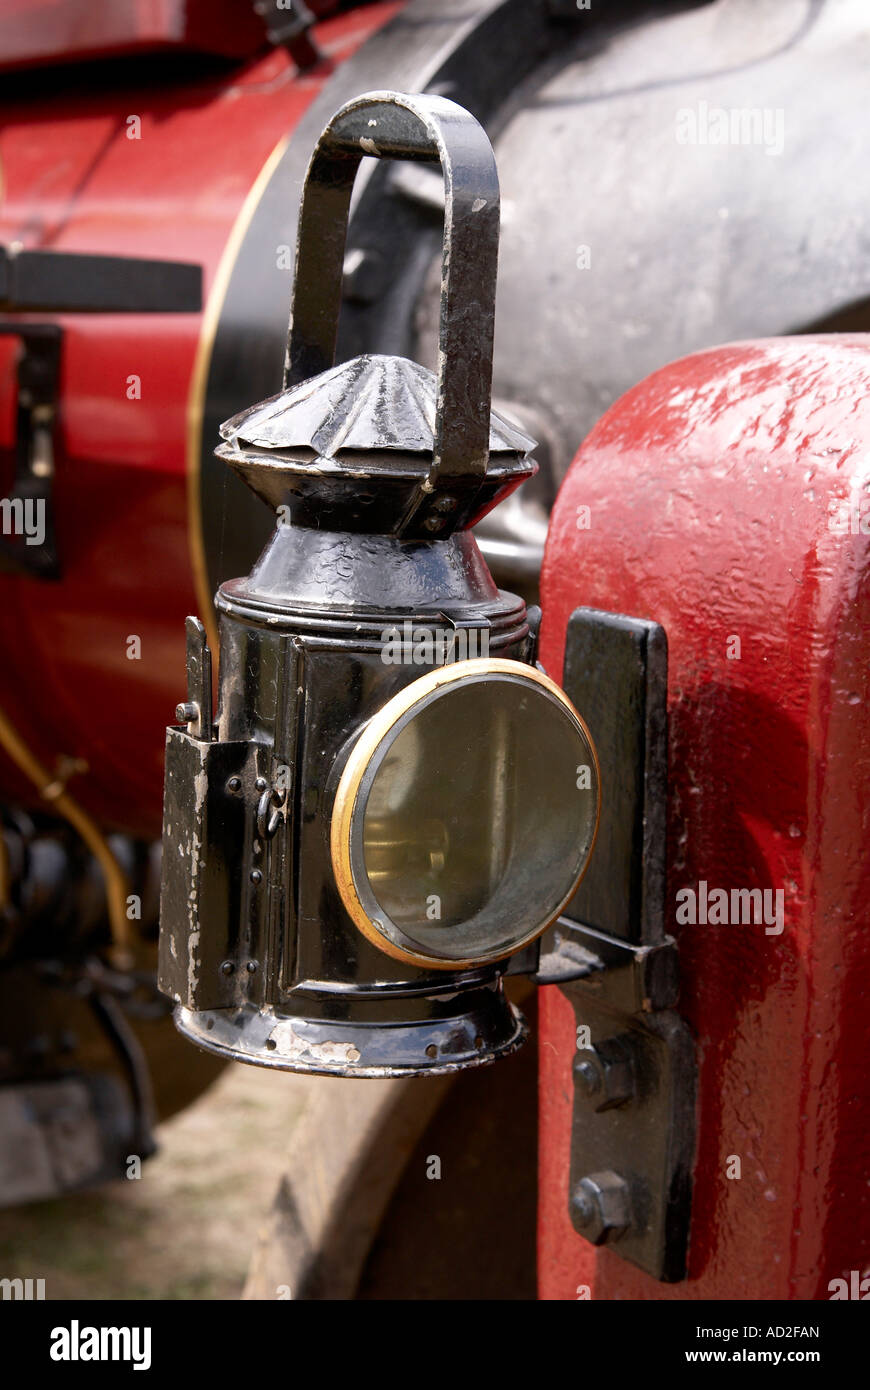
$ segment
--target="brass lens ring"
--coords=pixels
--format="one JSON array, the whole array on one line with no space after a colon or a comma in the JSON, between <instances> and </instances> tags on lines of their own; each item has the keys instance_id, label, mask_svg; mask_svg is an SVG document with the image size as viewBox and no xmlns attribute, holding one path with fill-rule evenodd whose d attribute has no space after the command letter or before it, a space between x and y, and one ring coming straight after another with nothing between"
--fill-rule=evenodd
<instances>
[{"instance_id":1,"label":"brass lens ring","mask_svg":"<svg viewBox=\"0 0 870 1390\"><path fill-rule=\"evenodd\" d=\"M431 969L453 970L477 966L515 954L537 938L558 917L574 893L587 867L597 833L600 807L600 771L596 752L588 727L559 686L541 671L523 663L502 658L481 658L456 663L427 672L397 693L368 721L350 751L337 788L331 822L331 858L336 881L345 908L357 928L373 944L394 959ZM596 802L594 827L586 857L555 911L548 912L546 920L512 946L462 959L426 954L381 910L376 917L365 905L356 873L367 878L365 866L354 862L360 858L354 847L355 834L366 811L368 787L397 736L407 723L447 689L488 678L511 678L556 702L588 747L594 769Z\"/></svg>"}]
</instances>

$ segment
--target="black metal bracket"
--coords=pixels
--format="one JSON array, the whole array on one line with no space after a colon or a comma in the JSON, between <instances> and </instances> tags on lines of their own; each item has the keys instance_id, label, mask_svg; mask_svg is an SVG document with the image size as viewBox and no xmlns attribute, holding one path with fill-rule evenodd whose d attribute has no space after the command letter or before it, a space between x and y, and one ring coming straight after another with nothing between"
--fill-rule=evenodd
<instances>
[{"instance_id":1,"label":"black metal bracket","mask_svg":"<svg viewBox=\"0 0 870 1390\"><path fill-rule=\"evenodd\" d=\"M678 996L678 961L676 943L665 932L667 740L667 650L664 630L656 623L580 608L573 613L568 627L563 685L590 728L603 771L601 824L589 870L570 904L542 946L536 981L559 984L574 1009L577 1042L570 1170L570 1212L575 1230L666 1282L685 1278L689 1236L695 1131L696 1071L692 1035L675 1010Z\"/></svg>"},{"instance_id":2,"label":"black metal bracket","mask_svg":"<svg viewBox=\"0 0 870 1390\"><path fill-rule=\"evenodd\" d=\"M56 416L62 331L58 325L0 320L0 334L13 334L21 338L22 346L17 363L17 408L15 473L13 485L7 496L0 500L0 568L48 579L59 578L53 502L54 456L54 432Z\"/></svg>"},{"instance_id":3,"label":"black metal bracket","mask_svg":"<svg viewBox=\"0 0 870 1390\"><path fill-rule=\"evenodd\" d=\"M53 492L55 465L54 437L59 395L60 357L63 329L53 322L32 322L0 318L0 334L18 336L23 346L17 362L17 409L15 478L11 491L0 502L0 569L46 579L59 579ZM0 311L30 312L195 313L202 308L202 268L195 264L134 258L34 250L0 244Z\"/></svg>"},{"instance_id":4,"label":"black metal bracket","mask_svg":"<svg viewBox=\"0 0 870 1390\"><path fill-rule=\"evenodd\" d=\"M0 246L0 312L81 312L162 313L199 312L202 306L202 268L199 264L119 256L25 249L15 244Z\"/></svg>"},{"instance_id":5,"label":"black metal bracket","mask_svg":"<svg viewBox=\"0 0 870 1390\"><path fill-rule=\"evenodd\" d=\"M285 47L301 72L310 69L323 60L313 34L316 18L303 0L254 0L253 8L265 23L268 41L275 47Z\"/></svg>"},{"instance_id":6,"label":"black metal bracket","mask_svg":"<svg viewBox=\"0 0 870 1390\"><path fill-rule=\"evenodd\" d=\"M179 721L187 724L187 733L203 742L210 742L213 737L212 692L212 657L203 623L194 616L187 616L185 625L186 644L187 700L176 707L176 715Z\"/></svg>"}]
</instances>

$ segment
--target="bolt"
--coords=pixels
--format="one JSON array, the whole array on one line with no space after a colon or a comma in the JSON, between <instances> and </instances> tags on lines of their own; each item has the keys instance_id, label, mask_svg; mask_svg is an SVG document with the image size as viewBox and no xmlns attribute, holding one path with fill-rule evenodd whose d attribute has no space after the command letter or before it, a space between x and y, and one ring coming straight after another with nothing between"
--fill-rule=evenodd
<instances>
[{"instance_id":1,"label":"bolt","mask_svg":"<svg viewBox=\"0 0 870 1390\"><path fill-rule=\"evenodd\" d=\"M592 1244L601 1245L618 1239L632 1225L632 1209L630 1188L624 1178L610 1169L602 1172L590 1174L582 1178L572 1194L571 1204L573 1224Z\"/></svg>"},{"instance_id":2,"label":"bolt","mask_svg":"<svg viewBox=\"0 0 870 1390\"><path fill-rule=\"evenodd\" d=\"M252 975L256 973L258 968L258 962L254 960L249 960L246 966L247 972Z\"/></svg>"},{"instance_id":3,"label":"bolt","mask_svg":"<svg viewBox=\"0 0 870 1390\"><path fill-rule=\"evenodd\" d=\"M633 1099L637 1093L635 1066L635 1046L630 1035L624 1034L617 1037L604 1040L578 1053L574 1066L574 1077L581 1097L592 1103L595 1111L599 1112L618 1107Z\"/></svg>"},{"instance_id":4,"label":"bolt","mask_svg":"<svg viewBox=\"0 0 870 1390\"><path fill-rule=\"evenodd\" d=\"M227 790L232 793L237 793L241 788L241 779L237 776L232 776L228 781L227 786Z\"/></svg>"},{"instance_id":5,"label":"bolt","mask_svg":"<svg viewBox=\"0 0 870 1390\"><path fill-rule=\"evenodd\" d=\"M255 787L257 791L262 792L266 790L268 783L264 777L258 777L255 782Z\"/></svg>"},{"instance_id":6,"label":"bolt","mask_svg":"<svg viewBox=\"0 0 870 1390\"><path fill-rule=\"evenodd\" d=\"M575 1082L585 1090L587 1097L591 1098L601 1090L603 1082L601 1074L595 1064L589 1060L578 1060L575 1064L574 1068Z\"/></svg>"},{"instance_id":7,"label":"bolt","mask_svg":"<svg viewBox=\"0 0 870 1390\"><path fill-rule=\"evenodd\" d=\"M192 702L181 702L176 707L176 718L179 723L191 723L196 722L199 716L199 710L198 705Z\"/></svg>"},{"instance_id":8,"label":"bolt","mask_svg":"<svg viewBox=\"0 0 870 1390\"><path fill-rule=\"evenodd\" d=\"M253 869L250 874L251 883L258 884L262 881L262 872L258 869Z\"/></svg>"},{"instance_id":9,"label":"bolt","mask_svg":"<svg viewBox=\"0 0 870 1390\"><path fill-rule=\"evenodd\" d=\"M440 513L445 513L454 509L457 504L457 499L451 496L441 496L434 504L434 510Z\"/></svg>"},{"instance_id":10,"label":"bolt","mask_svg":"<svg viewBox=\"0 0 870 1390\"><path fill-rule=\"evenodd\" d=\"M426 530L433 532L442 528L444 524L444 518L437 516L430 516L425 520L423 524Z\"/></svg>"},{"instance_id":11,"label":"bolt","mask_svg":"<svg viewBox=\"0 0 870 1390\"><path fill-rule=\"evenodd\" d=\"M221 973L225 976L231 976L235 971L235 966L233 962L226 959L220 966Z\"/></svg>"}]
</instances>

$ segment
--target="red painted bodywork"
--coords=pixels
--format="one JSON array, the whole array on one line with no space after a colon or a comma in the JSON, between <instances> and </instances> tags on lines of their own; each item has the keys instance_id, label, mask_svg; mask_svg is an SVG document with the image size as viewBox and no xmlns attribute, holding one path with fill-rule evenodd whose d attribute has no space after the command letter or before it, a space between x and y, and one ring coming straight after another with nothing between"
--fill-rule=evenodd
<instances>
[{"instance_id":1,"label":"red painted bodywork","mask_svg":"<svg viewBox=\"0 0 870 1390\"><path fill-rule=\"evenodd\" d=\"M62 579L58 584L0 573L0 704L37 756L50 768L60 754L86 759L90 769L69 788L101 824L155 837L160 835L164 736L184 680L184 617L197 609L189 538L186 431L191 375L202 322L200 315L58 315L64 331L55 492ZM202 264L206 297L239 211L272 150L295 126L330 74L329 64L300 75L284 51L272 51L233 70L189 80L179 73L130 91L122 84L75 86L75 72L47 96L45 86L0 107L0 242L19 241L26 247L184 260ZM333 64L345 60L401 6L393 3L364 7L326 20L317 27L318 44ZM12 477L15 383L13 339L0 341L0 490L5 495ZM0 754L0 794L3 800L39 804L34 790ZM141 377L141 401L126 398L129 374ZM141 117L141 139L127 139L129 114ZM141 660L127 659L129 635L141 637Z\"/></svg>"},{"instance_id":2,"label":"red painted bodywork","mask_svg":"<svg viewBox=\"0 0 870 1390\"><path fill-rule=\"evenodd\" d=\"M267 46L264 20L243 0L94 0L3 0L3 13L0 22L0 70L75 62L179 50L249 59ZM308 8L318 16L336 9L340 0L308 0Z\"/></svg>"},{"instance_id":3,"label":"red painted bodywork","mask_svg":"<svg viewBox=\"0 0 870 1390\"><path fill-rule=\"evenodd\" d=\"M581 603L659 621L668 634L670 746L668 926L680 943L683 1012L697 1040L700 1072L699 1125L689 1279L681 1285L661 1285L607 1250L597 1251L573 1231L568 1214L568 1168L574 1026L572 1011L555 986L541 991L539 1279L543 1299L576 1299L585 1285L596 1299L826 1299L830 1280L870 1267L870 1075L866 1063L870 1009L870 537L870 383L870 339L828 337L733 345L700 353L663 368L621 398L587 437L557 500L544 566L542 661L551 672L561 672L568 615ZM784 888L785 930L777 937L756 926L676 925L676 892L703 879L712 887ZM837 505L852 498L856 508L845 535ZM741 1157L742 1178L725 1177L730 1155ZM576 527L580 506L591 508L589 529ZM740 659L728 658L729 638L740 637Z\"/></svg>"},{"instance_id":4,"label":"red painted bodywork","mask_svg":"<svg viewBox=\"0 0 870 1390\"><path fill-rule=\"evenodd\" d=\"M252 8L229 0L113 0L109 3L81 0L4 0L0 52L0 69L89 60L99 57L121 57L140 52L185 49L237 57L251 57L265 42L265 26Z\"/></svg>"}]
</instances>

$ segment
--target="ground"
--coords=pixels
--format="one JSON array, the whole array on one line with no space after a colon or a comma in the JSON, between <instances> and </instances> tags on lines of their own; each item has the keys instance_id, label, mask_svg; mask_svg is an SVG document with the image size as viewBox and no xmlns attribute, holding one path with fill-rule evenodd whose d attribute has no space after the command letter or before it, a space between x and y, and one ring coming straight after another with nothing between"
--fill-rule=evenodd
<instances>
[{"instance_id":1,"label":"ground","mask_svg":"<svg viewBox=\"0 0 870 1390\"><path fill-rule=\"evenodd\" d=\"M192 1102L158 1126L159 1153L143 1165L141 1179L116 1181L95 1191L0 1212L0 1277L46 1279L46 1299L154 1299L235 1300L241 1294L255 1240L286 1168L289 1138L303 1119L313 1087L334 1084L329 1080L232 1063ZM535 1298L536 1101L535 996L523 1002L532 1023L532 1040L515 1056L490 1067L461 1074L415 1146L376 1236L355 1296L365 1300L526 1300ZM165 1108L186 1098L194 1075L202 1085L216 1063L164 1029L151 1041L150 1056ZM440 1178L432 1181L431 1156L440 1157Z\"/></svg>"},{"instance_id":2,"label":"ground","mask_svg":"<svg viewBox=\"0 0 870 1390\"><path fill-rule=\"evenodd\" d=\"M241 1292L256 1232L269 1207L282 1172L288 1136L302 1112L309 1079L231 1063L200 1098L158 1128L160 1152L142 1166L142 1179L119 1181L88 1193L0 1212L0 1276L46 1279L46 1299L236 1299Z\"/></svg>"}]
</instances>

